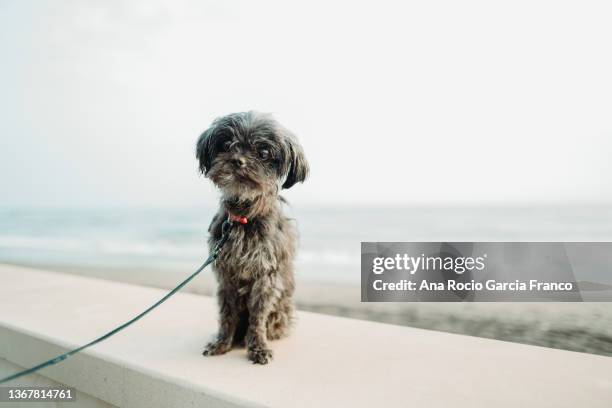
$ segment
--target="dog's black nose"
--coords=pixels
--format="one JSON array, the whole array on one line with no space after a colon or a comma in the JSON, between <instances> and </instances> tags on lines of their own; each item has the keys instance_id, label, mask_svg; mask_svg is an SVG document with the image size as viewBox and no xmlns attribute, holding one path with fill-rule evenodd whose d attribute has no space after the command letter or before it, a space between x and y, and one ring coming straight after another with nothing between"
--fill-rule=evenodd
<instances>
[{"instance_id":1,"label":"dog's black nose","mask_svg":"<svg viewBox=\"0 0 612 408\"><path fill-rule=\"evenodd\" d=\"M233 165L237 168L241 168L245 167L246 163L244 159L242 158L236 158L232 159L232 161Z\"/></svg>"}]
</instances>

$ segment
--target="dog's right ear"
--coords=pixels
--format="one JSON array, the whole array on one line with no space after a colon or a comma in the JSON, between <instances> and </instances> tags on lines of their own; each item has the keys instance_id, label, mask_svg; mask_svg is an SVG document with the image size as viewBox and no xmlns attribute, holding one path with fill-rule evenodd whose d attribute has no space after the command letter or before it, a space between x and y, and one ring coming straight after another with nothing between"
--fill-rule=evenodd
<instances>
[{"instance_id":1,"label":"dog's right ear","mask_svg":"<svg viewBox=\"0 0 612 408\"><path fill-rule=\"evenodd\" d=\"M214 154L213 149L214 145L213 140L215 132L215 125L213 124L212 126L202 133L197 142L196 147L196 157L199 162L199 169L205 176L210 169Z\"/></svg>"}]
</instances>

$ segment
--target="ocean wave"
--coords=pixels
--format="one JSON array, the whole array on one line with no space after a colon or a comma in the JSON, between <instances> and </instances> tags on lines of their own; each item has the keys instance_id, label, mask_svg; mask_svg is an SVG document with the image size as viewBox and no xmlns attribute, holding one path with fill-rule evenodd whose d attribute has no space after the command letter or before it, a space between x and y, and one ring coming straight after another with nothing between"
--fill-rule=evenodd
<instances>
[{"instance_id":1,"label":"ocean wave","mask_svg":"<svg viewBox=\"0 0 612 408\"><path fill-rule=\"evenodd\" d=\"M156 240L148 242L122 239L104 239L60 238L17 236L0 236L0 248L7 250L31 250L61 252L83 252L95 254L100 254L146 256L167 256L171 257L186 256L200 256L208 251L205 243L197 245L191 243L187 244Z\"/></svg>"},{"instance_id":2,"label":"ocean wave","mask_svg":"<svg viewBox=\"0 0 612 408\"><path fill-rule=\"evenodd\" d=\"M0 250L7 251L41 251L67 255L77 253L81 254L100 255L134 256L134 257L147 256L174 258L184 257L189 258L195 258L204 256L209 252L205 242L175 242L157 239L148 241L131 239L101 238L97 239L74 237L40 237L9 235L0 235ZM304 265L359 266L360 262L359 253L354 254L344 251L300 249L296 261Z\"/></svg>"},{"instance_id":3,"label":"ocean wave","mask_svg":"<svg viewBox=\"0 0 612 408\"><path fill-rule=\"evenodd\" d=\"M360 266L360 253L353 254L343 251L338 251L326 250L322 251L300 250L297 256L297 262L304 264L321 264L337 266Z\"/></svg>"}]
</instances>

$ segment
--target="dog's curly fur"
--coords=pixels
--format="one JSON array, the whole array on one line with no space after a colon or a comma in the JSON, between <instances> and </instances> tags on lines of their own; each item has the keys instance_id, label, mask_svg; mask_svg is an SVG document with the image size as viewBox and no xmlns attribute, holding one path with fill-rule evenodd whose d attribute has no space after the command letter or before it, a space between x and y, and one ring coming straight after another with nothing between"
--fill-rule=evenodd
<instances>
[{"instance_id":1,"label":"dog's curly fur","mask_svg":"<svg viewBox=\"0 0 612 408\"><path fill-rule=\"evenodd\" d=\"M273 357L267 342L287 335L292 321L293 307L292 297L294 290L293 261L296 242L296 231L291 221L282 214L283 200L278 191L304 181L309 169L302 149L294 136L269 115L251 111L232 114L216 119L197 141L196 154L201 171L222 191L221 205L210 226L209 246L211 251L220 237L223 222L230 214L247 217L248 223L244 225L237 224L231 229L229 237L213 267L219 284L217 293L220 312L219 330L215 339L207 345L203 353L208 356L224 354L237 344L246 344L249 359L254 363L265 364Z\"/></svg>"}]
</instances>

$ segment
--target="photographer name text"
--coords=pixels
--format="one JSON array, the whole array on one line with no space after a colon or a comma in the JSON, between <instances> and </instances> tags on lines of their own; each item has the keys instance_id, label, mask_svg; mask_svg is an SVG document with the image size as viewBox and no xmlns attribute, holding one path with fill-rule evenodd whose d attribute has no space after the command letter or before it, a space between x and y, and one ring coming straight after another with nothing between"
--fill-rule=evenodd
<instances>
[{"instance_id":1,"label":"photographer name text","mask_svg":"<svg viewBox=\"0 0 612 408\"><path fill-rule=\"evenodd\" d=\"M512 282L491 280L487 280L483 282L473 280L465 282L453 280L448 280L445 282L433 282L425 280L414 281L404 279L397 282L385 282L379 279L372 282L373 289L377 291L536 291L540 292L555 291L571 291L576 290L574 282L544 282L536 280L522 281L516 280Z\"/></svg>"},{"instance_id":2,"label":"photographer name text","mask_svg":"<svg viewBox=\"0 0 612 408\"><path fill-rule=\"evenodd\" d=\"M386 282L382 279L377 279L372 282L373 289L377 291L518 291L534 291L538 292L561 291L561 292L578 290L574 282L548 282L535 279L526 280L500 281L492 279L484 280L461 280L447 279L443 282L423 279L404 279L394 282ZM475 257L457 257L427 256L423 254L419 256L411 256L407 254L398 254L393 257L377 257L373 259L372 274L380 275L387 271L404 271L412 276L418 272L437 271L453 272L459 276L472 271L480 272L486 269L487 254Z\"/></svg>"}]
</instances>

